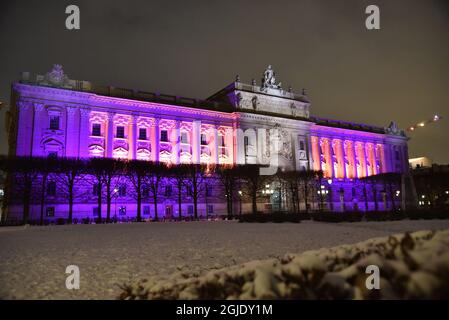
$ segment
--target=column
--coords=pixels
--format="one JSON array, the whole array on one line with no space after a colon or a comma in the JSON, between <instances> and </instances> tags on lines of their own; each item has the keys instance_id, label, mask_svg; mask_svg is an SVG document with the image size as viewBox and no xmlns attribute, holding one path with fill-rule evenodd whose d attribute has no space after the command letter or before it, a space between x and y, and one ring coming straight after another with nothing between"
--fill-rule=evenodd
<instances>
[{"instance_id":1,"label":"column","mask_svg":"<svg viewBox=\"0 0 449 320\"><path fill-rule=\"evenodd\" d=\"M363 148L364 152L365 162L364 160L366 171L365 169L366 175L366 176L370 176L371 175L370 172L369 167L373 168L372 167L371 160L369 157L369 151L366 149L369 149L369 145L367 143L363 143ZM371 162L370 163L370 166L367 165L367 161ZM372 172L372 169L371 170Z\"/></svg>"},{"instance_id":2,"label":"column","mask_svg":"<svg viewBox=\"0 0 449 320\"><path fill-rule=\"evenodd\" d=\"M352 142L351 140L352 147L352 151L354 154L354 178L362 178L364 174L360 174L359 176L359 171L357 168L357 161L359 164L361 169L360 170L361 173L363 169L362 170L363 166L362 159L360 159L358 150L357 149L357 143L354 139Z\"/></svg>"},{"instance_id":3,"label":"column","mask_svg":"<svg viewBox=\"0 0 449 320\"><path fill-rule=\"evenodd\" d=\"M19 101L17 105L18 107L18 126L17 130L16 153L17 156L30 156L32 153L32 147L33 143L32 139L33 133L32 134L33 124L33 112L31 103L22 101Z\"/></svg>"},{"instance_id":4,"label":"column","mask_svg":"<svg viewBox=\"0 0 449 320\"><path fill-rule=\"evenodd\" d=\"M41 103L34 103L34 110L33 131L33 139L32 152L32 156L43 156L41 146L40 148L40 144L42 137L42 123L44 120L42 115L44 107L45 106Z\"/></svg>"},{"instance_id":5,"label":"column","mask_svg":"<svg viewBox=\"0 0 449 320\"><path fill-rule=\"evenodd\" d=\"M114 117L114 113L108 113L107 124L107 133L106 137L107 141L106 146L106 157L108 158L112 158L113 152L114 131L114 123L113 121Z\"/></svg>"},{"instance_id":6,"label":"column","mask_svg":"<svg viewBox=\"0 0 449 320\"><path fill-rule=\"evenodd\" d=\"M319 138L315 136L311 136L311 141L312 147L311 145L312 153L312 158L313 170L316 171L320 171L321 169L321 158L320 153Z\"/></svg>"},{"instance_id":7,"label":"column","mask_svg":"<svg viewBox=\"0 0 449 320\"><path fill-rule=\"evenodd\" d=\"M240 128L235 126L234 129L235 139L235 143L234 143L236 159L235 158L235 163L240 164L245 164L246 161L245 156L244 134L244 131Z\"/></svg>"},{"instance_id":8,"label":"column","mask_svg":"<svg viewBox=\"0 0 449 320\"><path fill-rule=\"evenodd\" d=\"M200 138L201 140L201 121L197 120L194 120L192 124L192 163L199 164L200 162L201 143Z\"/></svg>"},{"instance_id":9,"label":"column","mask_svg":"<svg viewBox=\"0 0 449 320\"><path fill-rule=\"evenodd\" d=\"M217 125L214 125L212 128L212 133L213 137L212 146L210 146L208 147L212 149L212 154L213 158L212 159L212 163L217 164L219 164L219 151L218 144L219 146L218 136L218 132Z\"/></svg>"},{"instance_id":10,"label":"column","mask_svg":"<svg viewBox=\"0 0 449 320\"><path fill-rule=\"evenodd\" d=\"M79 129L80 123L78 115L79 113L77 107L67 106L66 111L66 143L65 147L66 153L66 157L78 157L79 141Z\"/></svg>"},{"instance_id":11,"label":"column","mask_svg":"<svg viewBox=\"0 0 449 320\"><path fill-rule=\"evenodd\" d=\"M86 108L81 108L80 111L79 136L77 137L79 141L78 157L81 158L85 158L89 157L89 152L88 147L90 134L90 121L89 117L90 113L90 109Z\"/></svg>"},{"instance_id":12,"label":"column","mask_svg":"<svg viewBox=\"0 0 449 320\"><path fill-rule=\"evenodd\" d=\"M159 162L160 146L160 141L159 118L154 118L154 120L151 125L151 149L152 161L155 162Z\"/></svg>"},{"instance_id":13,"label":"column","mask_svg":"<svg viewBox=\"0 0 449 320\"><path fill-rule=\"evenodd\" d=\"M131 160L135 160L137 157L137 114L132 114L130 123L129 128L129 132L128 141L129 147L128 158Z\"/></svg>"},{"instance_id":14,"label":"column","mask_svg":"<svg viewBox=\"0 0 449 320\"><path fill-rule=\"evenodd\" d=\"M229 162L233 164L236 163L236 159L234 159L234 132L232 128L226 128L225 133L225 144L227 152L227 157L228 155Z\"/></svg>"},{"instance_id":15,"label":"column","mask_svg":"<svg viewBox=\"0 0 449 320\"><path fill-rule=\"evenodd\" d=\"M172 130L171 145L172 143L172 163L175 164L179 164L180 162L180 128L181 122L177 119L174 126Z\"/></svg>"}]
</instances>

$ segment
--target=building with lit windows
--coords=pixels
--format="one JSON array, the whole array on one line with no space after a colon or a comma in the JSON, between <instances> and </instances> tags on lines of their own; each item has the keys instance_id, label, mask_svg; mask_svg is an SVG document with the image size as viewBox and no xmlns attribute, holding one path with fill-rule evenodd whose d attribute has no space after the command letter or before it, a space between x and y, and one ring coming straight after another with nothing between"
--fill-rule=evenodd
<instances>
[{"instance_id":1,"label":"building with lit windows","mask_svg":"<svg viewBox=\"0 0 449 320\"><path fill-rule=\"evenodd\" d=\"M45 156L87 158L92 157L106 157L164 162L174 165L182 163L241 164L274 164L283 170L322 170L332 195L328 202L334 210L360 210L358 203L360 199L357 180L364 177L389 172L408 173L407 137L393 122L386 128L319 118L311 114L311 101L304 90L299 94L278 84L271 66L266 69L259 84L254 80L249 84L242 83L239 78L223 89L204 100L118 88L97 86L87 81L71 80L65 75L61 66L55 65L51 71L44 75L33 75L23 72L22 79L12 85L12 104L9 141L10 154L21 156ZM211 199L203 200L201 210L210 214L224 214L225 204L214 195L220 191L212 191ZM49 197L47 216L65 216L68 206L55 195ZM78 199L76 214L81 217L95 213L95 200L91 195ZM134 202L127 199L125 189L116 202L121 214L132 216L135 212ZM167 187L167 195L160 203L162 215L176 215L175 200L169 197L171 187ZM289 199L281 199L275 187L269 198L259 205L261 211L269 210L278 195L278 202L288 203ZM185 214L191 213L191 204L187 198L183 203ZM19 214L20 207L11 205L10 214ZM151 216L151 206L144 209L145 214ZM31 214L37 214L38 204Z\"/></svg>"}]
</instances>

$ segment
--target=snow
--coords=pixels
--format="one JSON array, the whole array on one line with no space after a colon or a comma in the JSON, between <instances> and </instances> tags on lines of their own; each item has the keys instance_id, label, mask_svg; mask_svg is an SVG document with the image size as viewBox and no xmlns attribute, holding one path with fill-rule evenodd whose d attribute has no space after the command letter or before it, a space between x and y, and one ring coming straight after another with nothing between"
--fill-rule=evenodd
<instances>
[{"instance_id":1,"label":"snow","mask_svg":"<svg viewBox=\"0 0 449 320\"><path fill-rule=\"evenodd\" d=\"M299 224L282 223L248 224L231 221L152 223L31 227L0 227L0 299L115 299L123 292L122 287L126 284L133 285L144 279L145 286L170 287L172 278L183 279L204 275L209 271L246 263L250 266L259 263L249 261L272 258L268 264L276 264L286 253L295 253L353 243L376 237L382 237L406 231L449 228L449 220L430 220L345 223L334 224L306 221ZM251 277L258 279L244 288L248 297L255 292L265 297L292 289L273 281L267 268L250 275L240 270L244 283ZM68 290L65 286L65 270L68 265L77 265L80 269L81 281L79 290ZM326 254L324 250L321 255L299 262L304 266L304 270L321 268L321 261L326 261ZM351 259L352 251L348 245L335 250L341 261ZM328 278L330 283L340 282L342 275L333 275ZM227 286L226 280L216 275L207 275L221 281L221 286ZM412 279L430 278L428 274L417 273ZM184 289L182 297L194 297L194 293ZM416 290L426 291L431 289L411 283ZM442 258L433 262L438 268L438 263L443 264L447 261ZM376 245L376 239L369 242Z\"/></svg>"}]
</instances>

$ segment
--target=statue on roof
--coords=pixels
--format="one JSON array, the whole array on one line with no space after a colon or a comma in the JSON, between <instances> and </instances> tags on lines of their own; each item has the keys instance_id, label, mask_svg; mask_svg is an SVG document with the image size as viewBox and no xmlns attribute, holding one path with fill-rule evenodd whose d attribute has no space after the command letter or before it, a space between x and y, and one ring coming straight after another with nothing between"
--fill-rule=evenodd
<instances>
[{"instance_id":1,"label":"statue on roof","mask_svg":"<svg viewBox=\"0 0 449 320\"><path fill-rule=\"evenodd\" d=\"M262 86L261 84L262 89L269 88L280 89L281 87L281 83L276 84L275 73L271 65L268 65L268 66L263 75L262 82Z\"/></svg>"},{"instance_id":2,"label":"statue on roof","mask_svg":"<svg viewBox=\"0 0 449 320\"><path fill-rule=\"evenodd\" d=\"M55 64L50 72L48 72L45 76L45 80L52 85L57 86L61 86L65 85L69 81L68 77L64 73L62 66L58 64Z\"/></svg>"}]
</instances>

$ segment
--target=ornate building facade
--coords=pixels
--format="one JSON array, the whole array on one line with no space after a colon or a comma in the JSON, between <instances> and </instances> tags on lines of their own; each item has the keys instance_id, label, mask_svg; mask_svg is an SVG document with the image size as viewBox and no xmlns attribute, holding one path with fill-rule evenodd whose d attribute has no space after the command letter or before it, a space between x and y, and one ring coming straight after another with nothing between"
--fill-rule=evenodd
<instances>
[{"instance_id":1,"label":"ornate building facade","mask_svg":"<svg viewBox=\"0 0 449 320\"><path fill-rule=\"evenodd\" d=\"M223 89L205 100L194 99L119 88L97 86L89 82L69 79L64 73L61 66L55 65L47 75L33 75L23 72L22 79L12 85L12 103L10 137L10 153L19 156L48 156L81 158L102 157L156 161L173 164L187 163L236 164L257 164L274 165L284 170L322 170L334 195L329 201L333 210L359 209L355 182L364 177L388 172L407 173L408 168L407 136L392 123L386 128L318 118L310 114L311 103L304 90L299 95L290 89L285 90L276 81L274 72L270 65L265 71L259 86L254 79L250 84L243 84L239 78ZM78 214L85 217L95 210L95 200L89 199L79 199ZM56 199L49 205L54 216L64 216L67 211L67 204ZM211 200L203 209L212 214L224 214L225 204ZM125 205L128 216L133 214L133 205L123 197L118 204L121 209ZM169 198L160 204L163 213L171 204ZM20 213L20 206L11 206L10 214ZM171 207L167 212L176 214ZM186 199L187 213L190 205ZM39 209L32 207L32 214Z\"/></svg>"}]
</instances>

